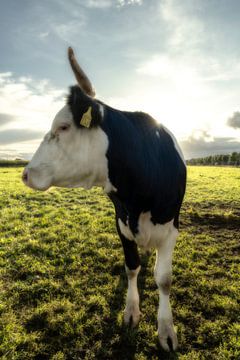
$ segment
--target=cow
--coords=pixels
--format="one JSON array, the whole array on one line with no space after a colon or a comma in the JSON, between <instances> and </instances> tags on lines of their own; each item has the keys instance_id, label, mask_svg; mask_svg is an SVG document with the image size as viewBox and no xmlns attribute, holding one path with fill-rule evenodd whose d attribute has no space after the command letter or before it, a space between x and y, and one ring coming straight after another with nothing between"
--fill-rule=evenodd
<instances>
[{"instance_id":1,"label":"cow","mask_svg":"<svg viewBox=\"0 0 240 360\"><path fill-rule=\"evenodd\" d=\"M156 249L156 261L154 269L154 276L159 292L160 298L157 318L158 322L158 335L161 346L165 351L170 351L168 337L174 350L178 347L177 336L174 328L171 307L169 298L172 279L172 256L178 234L179 222L179 215L186 187L186 165L181 151L176 140L169 130L146 113L138 112L121 111L111 107L99 100L95 99L95 91L89 79L77 62L74 52L70 47L68 53L69 61L78 83L71 87L65 106L56 114L51 127L31 160L24 170L22 177L24 183L31 188L44 191L53 186L70 188L81 187L89 189L95 186L102 187L114 205L116 217L116 228L122 244L125 257L125 266L128 282L124 320L126 324L137 325L140 319L139 296L137 284L137 278L141 267L138 247L148 250L152 248Z\"/></svg>"}]
</instances>

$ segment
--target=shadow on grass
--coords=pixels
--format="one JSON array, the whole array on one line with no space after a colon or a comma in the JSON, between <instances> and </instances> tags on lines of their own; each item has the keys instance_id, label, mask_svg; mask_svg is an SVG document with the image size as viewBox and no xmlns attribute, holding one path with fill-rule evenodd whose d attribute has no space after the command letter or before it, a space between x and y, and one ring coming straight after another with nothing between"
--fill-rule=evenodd
<instances>
[{"instance_id":1,"label":"shadow on grass","mask_svg":"<svg viewBox=\"0 0 240 360\"><path fill-rule=\"evenodd\" d=\"M205 225L210 225L217 228L226 228L226 227L230 229L239 229L239 224L240 218L238 215L232 214L228 215L212 214L208 213L202 214L194 213L190 215L190 220L195 223Z\"/></svg>"}]
</instances>

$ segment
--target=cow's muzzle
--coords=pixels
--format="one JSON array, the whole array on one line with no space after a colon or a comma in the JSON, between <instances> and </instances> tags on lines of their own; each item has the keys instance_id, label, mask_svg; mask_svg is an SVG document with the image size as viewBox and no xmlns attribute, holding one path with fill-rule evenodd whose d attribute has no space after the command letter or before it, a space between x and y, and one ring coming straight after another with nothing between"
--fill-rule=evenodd
<instances>
[{"instance_id":1,"label":"cow's muzzle","mask_svg":"<svg viewBox=\"0 0 240 360\"><path fill-rule=\"evenodd\" d=\"M35 190L39 190L44 191L48 189L51 185L51 183L50 179L46 179L43 181L44 176L43 175L43 174L36 169L35 168L27 167L23 170L22 176L22 180L25 185Z\"/></svg>"}]
</instances>

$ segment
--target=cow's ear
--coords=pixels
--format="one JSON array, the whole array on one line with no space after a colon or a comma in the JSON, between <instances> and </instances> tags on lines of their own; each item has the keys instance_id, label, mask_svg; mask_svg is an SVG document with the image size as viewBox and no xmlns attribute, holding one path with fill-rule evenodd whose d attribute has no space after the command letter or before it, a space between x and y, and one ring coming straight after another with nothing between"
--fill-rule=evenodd
<instances>
[{"instance_id":1,"label":"cow's ear","mask_svg":"<svg viewBox=\"0 0 240 360\"><path fill-rule=\"evenodd\" d=\"M99 126L102 120L100 109L98 102L92 98L86 95L79 86L72 86L70 89L70 93L68 97L68 105L73 116L74 123L77 127L90 128L94 127Z\"/></svg>"}]
</instances>

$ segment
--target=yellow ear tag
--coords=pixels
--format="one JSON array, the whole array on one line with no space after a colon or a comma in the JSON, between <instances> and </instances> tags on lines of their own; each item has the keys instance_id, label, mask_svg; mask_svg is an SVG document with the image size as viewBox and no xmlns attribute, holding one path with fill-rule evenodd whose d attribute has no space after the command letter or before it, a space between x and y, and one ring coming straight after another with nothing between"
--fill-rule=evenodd
<instances>
[{"instance_id":1,"label":"yellow ear tag","mask_svg":"<svg viewBox=\"0 0 240 360\"><path fill-rule=\"evenodd\" d=\"M91 105L88 109L83 115L80 121L80 125L85 126L83 127L89 128L91 124L92 119L91 110L92 110Z\"/></svg>"}]
</instances>

